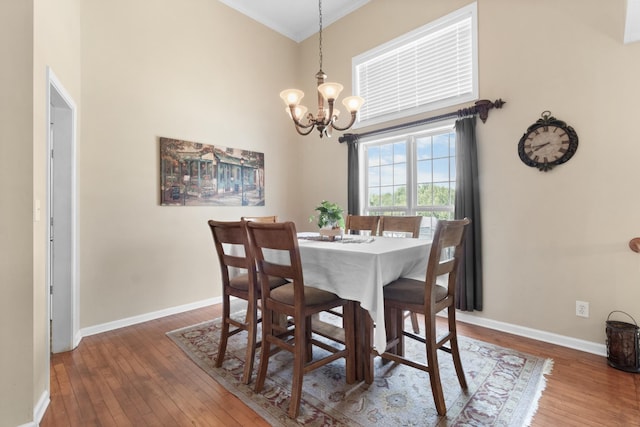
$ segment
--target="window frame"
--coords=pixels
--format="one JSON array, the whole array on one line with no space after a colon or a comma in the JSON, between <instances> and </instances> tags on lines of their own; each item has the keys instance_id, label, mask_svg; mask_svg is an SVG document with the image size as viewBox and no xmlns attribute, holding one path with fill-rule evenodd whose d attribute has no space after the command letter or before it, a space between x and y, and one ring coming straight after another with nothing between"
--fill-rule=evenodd
<instances>
[{"instance_id":1,"label":"window frame","mask_svg":"<svg viewBox=\"0 0 640 427\"><path fill-rule=\"evenodd\" d=\"M455 118L451 118L408 129L401 130L381 135L367 137L360 140L358 148L359 168L359 204L362 215L402 215L406 216L417 215L426 212L448 212L451 219L455 212L455 191L452 196L449 205L418 205L418 168L417 141L422 137L432 137L443 134L453 134L454 138L452 142L454 149L453 155L446 156L455 164L458 154L455 149ZM368 151L373 147L391 144L405 140L407 144L406 151L406 185L407 205L403 207L398 206L376 207L370 208L369 203L369 164ZM456 191L456 181L457 167L454 175L449 177L450 188ZM425 224L425 220L432 217L425 217L422 223L434 231L436 223Z\"/></svg>"},{"instance_id":2,"label":"window frame","mask_svg":"<svg viewBox=\"0 0 640 427\"><path fill-rule=\"evenodd\" d=\"M414 30L352 58L352 85L355 95L363 96L360 83L359 67L371 60L382 57L428 37L436 33L470 18L471 22L471 92L434 101L414 107L396 111L392 111L366 119L361 118L362 113L358 114L358 118L353 126L354 129L408 117L479 99L478 58L478 33L477 2L472 3Z\"/></svg>"}]
</instances>

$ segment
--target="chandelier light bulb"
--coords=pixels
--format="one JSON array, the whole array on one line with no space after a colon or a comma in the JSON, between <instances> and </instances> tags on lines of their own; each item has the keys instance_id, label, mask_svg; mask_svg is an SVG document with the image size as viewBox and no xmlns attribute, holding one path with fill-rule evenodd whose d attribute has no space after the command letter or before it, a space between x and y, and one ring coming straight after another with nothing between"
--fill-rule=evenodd
<instances>
[{"instance_id":1,"label":"chandelier light bulb","mask_svg":"<svg viewBox=\"0 0 640 427\"><path fill-rule=\"evenodd\" d=\"M318 86L318 90L327 101L337 99L343 89L343 85L333 82L327 82Z\"/></svg>"},{"instance_id":2,"label":"chandelier light bulb","mask_svg":"<svg viewBox=\"0 0 640 427\"><path fill-rule=\"evenodd\" d=\"M298 105L294 107L294 113L296 120L300 121L306 114L308 109L308 108L302 105ZM285 108L285 110L289 115L291 119L291 111L290 107Z\"/></svg>"},{"instance_id":3,"label":"chandelier light bulb","mask_svg":"<svg viewBox=\"0 0 640 427\"><path fill-rule=\"evenodd\" d=\"M364 103L364 99L362 97L356 96L351 96L346 98L342 100L342 102L349 112L351 113L359 111L359 110Z\"/></svg>"},{"instance_id":4,"label":"chandelier light bulb","mask_svg":"<svg viewBox=\"0 0 640 427\"><path fill-rule=\"evenodd\" d=\"M281 91L280 96L283 100L287 106L298 105L304 96L304 92L296 89L288 89Z\"/></svg>"}]
</instances>

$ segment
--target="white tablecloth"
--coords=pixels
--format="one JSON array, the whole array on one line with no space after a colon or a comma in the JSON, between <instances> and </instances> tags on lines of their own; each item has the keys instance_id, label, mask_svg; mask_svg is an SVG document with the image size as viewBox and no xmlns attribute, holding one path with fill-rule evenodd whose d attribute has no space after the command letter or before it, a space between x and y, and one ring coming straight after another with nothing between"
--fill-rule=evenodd
<instances>
[{"instance_id":1,"label":"white tablecloth","mask_svg":"<svg viewBox=\"0 0 640 427\"><path fill-rule=\"evenodd\" d=\"M424 280L426 271L428 253L432 242L420 239L384 237L345 236L344 240L336 240L335 242L299 239L299 244L305 284L335 293L343 298L358 301L363 309L367 309L377 326L374 333L374 344L377 349L384 349L386 342L384 323L383 286L400 277L409 277ZM306 235L301 233L301 237Z\"/></svg>"}]
</instances>

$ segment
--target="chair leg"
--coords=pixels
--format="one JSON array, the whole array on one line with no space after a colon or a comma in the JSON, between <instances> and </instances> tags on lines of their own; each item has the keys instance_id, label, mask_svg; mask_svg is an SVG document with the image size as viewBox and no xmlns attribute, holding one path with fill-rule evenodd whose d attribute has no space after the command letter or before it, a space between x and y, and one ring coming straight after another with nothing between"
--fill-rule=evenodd
<instances>
[{"instance_id":1,"label":"chair leg","mask_svg":"<svg viewBox=\"0 0 640 427\"><path fill-rule=\"evenodd\" d=\"M440 415L446 415L446 406L441 383L437 353L436 340L436 322L434 314L427 314L425 324L426 329L425 331L427 340L426 347L427 364L429 368L429 376L434 400L437 412Z\"/></svg>"},{"instance_id":2,"label":"chair leg","mask_svg":"<svg viewBox=\"0 0 640 427\"><path fill-rule=\"evenodd\" d=\"M396 330L396 335L398 339L398 343L396 347L396 354L400 356L404 356L404 313L401 309L396 309L396 324L395 322Z\"/></svg>"},{"instance_id":3,"label":"chair leg","mask_svg":"<svg viewBox=\"0 0 640 427\"><path fill-rule=\"evenodd\" d=\"M419 324L417 316L418 315L414 312L410 312L410 316L413 330L415 334L419 334L420 332Z\"/></svg>"},{"instance_id":4,"label":"chair leg","mask_svg":"<svg viewBox=\"0 0 640 427\"><path fill-rule=\"evenodd\" d=\"M228 294L223 291L224 295L223 296L222 308L223 308L222 318L221 333L220 342L218 348L218 352L215 363L215 367L221 367L225 356L229 334L230 324L229 325L230 307L230 299Z\"/></svg>"},{"instance_id":5,"label":"chair leg","mask_svg":"<svg viewBox=\"0 0 640 427\"><path fill-rule=\"evenodd\" d=\"M295 338L294 349L294 360L291 396L288 415L293 419L297 418L299 412L303 381L305 362L308 353L306 340L307 334L307 324L306 319L296 323L294 334Z\"/></svg>"},{"instance_id":6,"label":"chair leg","mask_svg":"<svg viewBox=\"0 0 640 427\"><path fill-rule=\"evenodd\" d=\"M253 370L256 346L257 314L256 301L249 301L246 313L245 322L247 326L247 334L248 332L247 345L245 355L245 362L242 381L245 385L250 383Z\"/></svg>"},{"instance_id":7,"label":"chair leg","mask_svg":"<svg viewBox=\"0 0 640 427\"><path fill-rule=\"evenodd\" d=\"M266 377L271 349L271 344L268 338L268 336L274 332L273 320L274 312L271 310L266 310L263 304L262 313L262 340L258 372L254 389L258 393L263 389Z\"/></svg>"},{"instance_id":8,"label":"chair leg","mask_svg":"<svg viewBox=\"0 0 640 427\"><path fill-rule=\"evenodd\" d=\"M451 334L450 344L452 357L453 359L454 365L459 382L462 389L466 389L468 388L461 360L460 355L459 347L457 337L457 331L455 317L455 310L453 307L449 307L450 314L448 314L449 330Z\"/></svg>"},{"instance_id":9,"label":"chair leg","mask_svg":"<svg viewBox=\"0 0 640 427\"><path fill-rule=\"evenodd\" d=\"M305 337L304 341L305 355L305 362L308 363L312 361L313 357L313 346L311 341L312 335L312 317L310 316L305 319ZM303 341L296 341L296 344Z\"/></svg>"}]
</instances>

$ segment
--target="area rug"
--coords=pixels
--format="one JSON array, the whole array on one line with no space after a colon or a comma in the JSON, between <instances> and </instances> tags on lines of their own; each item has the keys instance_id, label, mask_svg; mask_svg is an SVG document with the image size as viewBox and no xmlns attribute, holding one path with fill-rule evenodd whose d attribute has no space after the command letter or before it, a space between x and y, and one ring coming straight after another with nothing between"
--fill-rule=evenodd
<instances>
[{"instance_id":1,"label":"area rug","mask_svg":"<svg viewBox=\"0 0 640 427\"><path fill-rule=\"evenodd\" d=\"M260 394L253 391L256 369L251 384L245 386L241 381L246 333L237 334L229 339L227 352L222 368L214 368L220 334L221 319L217 319L166 333L196 364L273 426L518 426L529 426L537 406L537 402L545 386L545 375L551 372L553 361L465 337L459 336L462 360L468 385L467 392L460 388L450 355L443 353L439 354L440 369L447 409L446 416L439 416L436 411L427 373L391 362L383 365L380 358L375 358L375 381L369 385L362 382L349 385L345 382L344 360L338 360L306 375L303 382L303 395L299 417L295 421L287 417L292 369L292 356L287 352L280 352L272 356L264 389ZM410 340L406 340L406 355L424 358L424 349ZM237 313L233 316L243 317L243 313Z\"/></svg>"}]
</instances>

